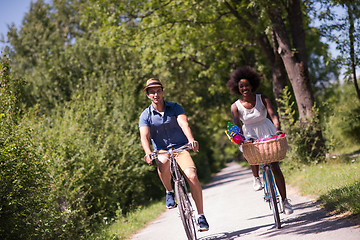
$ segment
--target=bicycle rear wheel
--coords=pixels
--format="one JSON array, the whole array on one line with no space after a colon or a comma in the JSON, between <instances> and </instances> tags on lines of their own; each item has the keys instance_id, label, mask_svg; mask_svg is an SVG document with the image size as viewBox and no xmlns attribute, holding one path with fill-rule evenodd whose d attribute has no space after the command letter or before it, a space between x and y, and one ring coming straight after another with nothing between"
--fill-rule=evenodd
<instances>
[{"instance_id":1,"label":"bicycle rear wheel","mask_svg":"<svg viewBox=\"0 0 360 240\"><path fill-rule=\"evenodd\" d=\"M275 226L279 229L281 228L281 225L279 211L277 203L278 203L275 191L274 180L273 182L272 173L270 167L271 166L264 166L265 170L266 182L269 195L270 206L273 212L275 222Z\"/></svg>"},{"instance_id":2,"label":"bicycle rear wheel","mask_svg":"<svg viewBox=\"0 0 360 240\"><path fill-rule=\"evenodd\" d=\"M197 239L196 234L196 229L195 220L193 215L193 211L190 200L188 197L184 180L183 179L175 182L175 194L181 219L187 236L189 240L195 240Z\"/></svg>"}]
</instances>

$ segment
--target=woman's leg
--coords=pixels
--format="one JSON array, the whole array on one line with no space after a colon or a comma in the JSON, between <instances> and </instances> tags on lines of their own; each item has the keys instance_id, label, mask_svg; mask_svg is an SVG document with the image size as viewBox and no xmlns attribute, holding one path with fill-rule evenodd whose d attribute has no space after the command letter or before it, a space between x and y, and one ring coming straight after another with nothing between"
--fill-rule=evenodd
<instances>
[{"instance_id":1,"label":"woman's leg","mask_svg":"<svg viewBox=\"0 0 360 240\"><path fill-rule=\"evenodd\" d=\"M278 162L273 162L275 163L271 163L271 168L273 172L275 179L276 185L279 191L280 195L283 201L284 200L286 199L286 191L285 180L283 174L281 170Z\"/></svg>"},{"instance_id":2,"label":"woman's leg","mask_svg":"<svg viewBox=\"0 0 360 240\"><path fill-rule=\"evenodd\" d=\"M259 177L259 165L251 165L251 169L254 177Z\"/></svg>"}]
</instances>

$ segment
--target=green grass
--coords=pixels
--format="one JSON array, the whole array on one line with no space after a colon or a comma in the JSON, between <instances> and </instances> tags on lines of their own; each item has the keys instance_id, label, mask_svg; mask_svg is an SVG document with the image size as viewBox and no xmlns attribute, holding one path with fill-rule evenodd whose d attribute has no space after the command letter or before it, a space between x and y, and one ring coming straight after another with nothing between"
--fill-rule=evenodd
<instances>
[{"instance_id":1,"label":"green grass","mask_svg":"<svg viewBox=\"0 0 360 240\"><path fill-rule=\"evenodd\" d=\"M94 235L91 239L102 240L122 240L129 239L131 235L135 233L146 226L146 224L158 217L160 214L166 210L164 203L164 201L158 201L160 202L155 202L148 206L144 207L139 207L137 210L130 213L125 217L118 217L117 220L103 227L103 229Z\"/></svg>"},{"instance_id":2,"label":"green grass","mask_svg":"<svg viewBox=\"0 0 360 240\"><path fill-rule=\"evenodd\" d=\"M349 213L354 216L359 220L360 216L360 204L359 200L360 192L360 161L359 157L351 159L343 156L330 159L325 163L317 164L318 165L304 166L298 170L288 169L286 163L284 163L282 168L286 178L287 184L294 186L299 190L301 194L313 196L323 205L326 210L336 213Z\"/></svg>"}]
</instances>

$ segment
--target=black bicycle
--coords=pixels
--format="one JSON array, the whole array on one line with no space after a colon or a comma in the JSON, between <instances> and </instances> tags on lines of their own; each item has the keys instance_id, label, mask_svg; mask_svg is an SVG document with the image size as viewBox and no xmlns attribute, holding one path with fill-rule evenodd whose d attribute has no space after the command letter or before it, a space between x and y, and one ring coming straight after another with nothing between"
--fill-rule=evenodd
<instances>
[{"instance_id":1,"label":"black bicycle","mask_svg":"<svg viewBox=\"0 0 360 240\"><path fill-rule=\"evenodd\" d=\"M280 217L279 213L283 211L282 209L282 205L280 203L280 199L275 183L273 175L270 164L267 163L262 165L262 169L264 184L265 185L264 190L264 200L269 203L269 206L273 213L276 228L280 229L281 228L281 224Z\"/></svg>"},{"instance_id":2,"label":"black bicycle","mask_svg":"<svg viewBox=\"0 0 360 240\"><path fill-rule=\"evenodd\" d=\"M158 151L151 154L151 159L157 159L157 156L161 154L168 154L170 161L170 169L172 177L174 183L175 195L179 210L179 212L187 237L190 240L196 240L197 238L196 234L197 228L196 219L195 221L194 211L187 193L187 188L186 183L183 176L179 170L175 155L181 151L191 149L191 144L187 144L177 149L171 149L167 151L158 152Z\"/></svg>"}]
</instances>

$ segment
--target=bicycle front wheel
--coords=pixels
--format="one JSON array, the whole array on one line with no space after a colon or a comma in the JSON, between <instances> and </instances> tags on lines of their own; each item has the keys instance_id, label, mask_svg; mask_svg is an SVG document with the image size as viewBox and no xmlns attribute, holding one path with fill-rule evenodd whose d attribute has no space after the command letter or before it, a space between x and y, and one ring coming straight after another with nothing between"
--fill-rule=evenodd
<instances>
[{"instance_id":1,"label":"bicycle front wheel","mask_svg":"<svg viewBox=\"0 0 360 240\"><path fill-rule=\"evenodd\" d=\"M193 215L193 211L190 200L188 197L184 180L183 179L175 182L175 194L181 219L188 239L191 240L195 240L197 239L196 235L196 231L195 220Z\"/></svg>"},{"instance_id":2,"label":"bicycle front wheel","mask_svg":"<svg viewBox=\"0 0 360 240\"><path fill-rule=\"evenodd\" d=\"M279 229L281 228L281 224L280 220L279 211L277 203L277 198L276 196L274 183L270 166L264 166L265 170L267 189L268 189L270 205L273 212L275 222L275 226Z\"/></svg>"}]
</instances>

